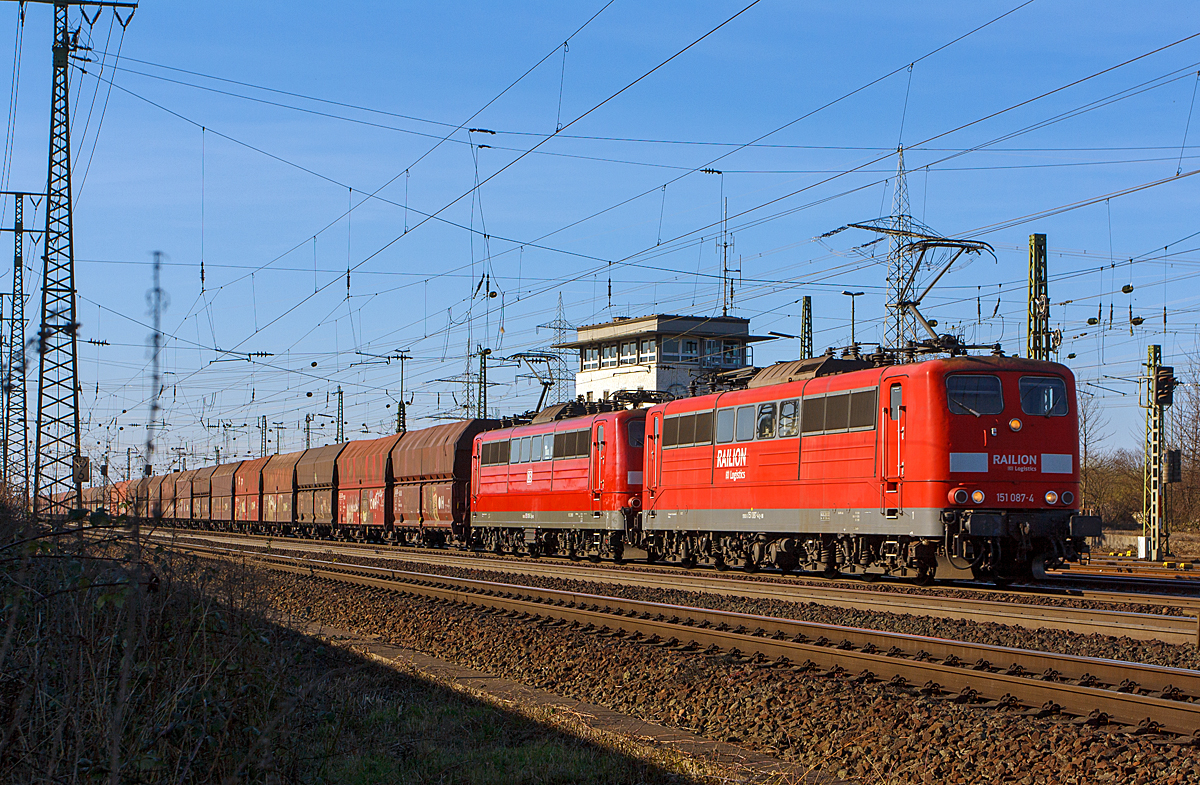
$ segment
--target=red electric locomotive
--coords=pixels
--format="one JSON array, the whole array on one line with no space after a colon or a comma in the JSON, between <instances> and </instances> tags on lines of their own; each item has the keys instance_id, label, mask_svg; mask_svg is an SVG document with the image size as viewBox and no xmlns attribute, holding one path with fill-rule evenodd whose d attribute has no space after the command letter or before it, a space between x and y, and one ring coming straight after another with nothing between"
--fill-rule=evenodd
<instances>
[{"instance_id":1,"label":"red electric locomotive","mask_svg":"<svg viewBox=\"0 0 1200 785\"><path fill-rule=\"evenodd\" d=\"M485 432L474 438L471 510L473 540L486 549L537 554L622 558L626 531L633 527L641 502L643 443L646 409L609 411L560 419L582 405L574 402L546 409L529 425Z\"/></svg>"},{"instance_id":2,"label":"red electric locomotive","mask_svg":"<svg viewBox=\"0 0 1200 785\"><path fill-rule=\"evenodd\" d=\"M1011 579L1072 558L1086 546L1084 538L1099 533L1099 519L1078 515L1078 432L1073 375L1065 366L1016 358L965 356L874 368L865 361L825 358L782 364L758 374L747 389L675 401L650 408L645 446L646 482L640 539L649 552L669 554L685 563L705 561L719 566L822 567L830 575L844 568L873 574L914 571L920 581L942 574Z\"/></svg>"}]
</instances>

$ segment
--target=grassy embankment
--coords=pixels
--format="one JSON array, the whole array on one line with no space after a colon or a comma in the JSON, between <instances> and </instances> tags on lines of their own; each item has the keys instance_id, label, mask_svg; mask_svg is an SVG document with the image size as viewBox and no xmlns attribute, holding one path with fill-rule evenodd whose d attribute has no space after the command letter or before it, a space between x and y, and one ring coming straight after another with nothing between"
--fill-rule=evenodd
<instances>
[{"instance_id":1,"label":"grassy embankment","mask_svg":"<svg viewBox=\"0 0 1200 785\"><path fill-rule=\"evenodd\" d=\"M271 622L262 585L252 570L148 548L131 532L102 517L91 523L109 527L103 540L39 529L8 512L0 522L0 782L168 782L173 783L248 782L632 782L678 781L660 768L429 681L367 661Z\"/></svg>"}]
</instances>

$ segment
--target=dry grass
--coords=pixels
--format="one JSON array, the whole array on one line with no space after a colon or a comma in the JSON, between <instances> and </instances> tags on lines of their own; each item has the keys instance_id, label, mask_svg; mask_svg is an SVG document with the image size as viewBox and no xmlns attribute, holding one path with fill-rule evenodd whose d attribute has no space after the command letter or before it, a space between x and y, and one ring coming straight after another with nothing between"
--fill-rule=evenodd
<instances>
[{"instance_id":1,"label":"dry grass","mask_svg":"<svg viewBox=\"0 0 1200 785\"><path fill-rule=\"evenodd\" d=\"M137 531L98 515L90 536L45 530L0 505L0 783L415 782L664 782L682 779L655 765L409 674L399 673L270 622L266 583L252 570L228 562L216 563L144 546Z\"/></svg>"}]
</instances>

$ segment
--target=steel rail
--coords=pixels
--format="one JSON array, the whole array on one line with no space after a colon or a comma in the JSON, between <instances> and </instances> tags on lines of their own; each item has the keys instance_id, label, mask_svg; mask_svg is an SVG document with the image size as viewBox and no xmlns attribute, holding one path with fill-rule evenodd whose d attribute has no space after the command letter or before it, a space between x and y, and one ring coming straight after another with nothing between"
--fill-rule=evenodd
<instances>
[{"instance_id":1,"label":"steel rail","mask_svg":"<svg viewBox=\"0 0 1200 785\"><path fill-rule=\"evenodd\" d=\"M1179 734L1200 734L1200 672L1174 668L1019 649L753 615L375 567L203 546L190 549L227 557L241 557L274 570L409 593L462 604L576 624L617 636L689 650L712 647L739 654L749 652L784 663L803 663L802 667L874 680L903 679L934 695L956 691L963 702L996 701L995 705L1020 703L1050 713L1059 712Z\"/></svg>"},{"instance_id":2,"label":"steel rail","mask_svg":"<svg viewBox=\"0 0 1200 785\"><path fill-rule=\"evenodd\" d=\"M1079 633L1121 636L1142 640L1157 640L1173 644L1200 644L1200 607L1196 616L1178 616L945 597L935 594L917 594L746 580L736 578L626 571L599 570L552 563L525 561L518 564L522 574L595 583L619 583L628 586L689 591L786 602L810 602L823 605L867 611L929 616ZM508 571L496 566L481 566L477 557L448 554L415 553L410 560L463 568ZM300 550L303 546L272 542L271 547ZM340 548L345 555L357 555L365 548ZM386 552L373 554L383 558L396 558L401 555ZM339 545L324 549L330 552L338 552Z\"/></svg>"},{"instance_id":3,"label":"steel rail","mask_svg":"<svg viewBox=\"0 0 1200 785\"><path fill-rule=\"evenodd\" d=\"M368 551L382 558L406 558L437 563L437 559L464 559L514 565L553 564L583 566L557 557L532 557L476 551L453 552L446 549L411 546L400 547L378 543L304 538L290 536L222 532L164 527L157 530L162 535L247 542L266 541L269 547L303 549L305 544L332 552ZM1200 585L1196 594L1151 594L1135 591L1109 591L1069 585L1073 583L1115 582L1108 579L1078 575L1075 582L1067 571L1054 571L1048 576L1052 583L1016 584L1000 587L964 582L921 587L924 593L935 595L944 590L975 593L985 597L1001 594L1019 594L1029 597L1041 596L1102 602L1168 606L1200 612ZM754 574L759 583L773 580L784 586L805 586L812 583L842 582L847 591L873 591L879 588L917 588L915 584L889 582L869 584L853 573L831 579L813 574L781 574L766 571ZM621 564L589 562L586 566L592 569L626 572L635 569L729 581L746 581L735 572L726 573L698 568L684 568L669 562L643 563L633 559ZM1173 589L1190 588L1176 583L1164 583L1164 587ZM1116 582L1141 584L1145 581L1117 579Z\"/></svg>"}]
</instances>

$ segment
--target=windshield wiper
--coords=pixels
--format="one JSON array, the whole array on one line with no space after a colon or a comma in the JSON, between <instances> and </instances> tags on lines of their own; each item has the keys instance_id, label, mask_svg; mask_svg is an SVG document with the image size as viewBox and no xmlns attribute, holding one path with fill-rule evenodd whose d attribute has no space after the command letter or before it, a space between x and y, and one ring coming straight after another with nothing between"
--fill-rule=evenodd
<instances>
[{"instance_id":1,"label":"windshield wiper","mask_svg":"<svg viewBox=\"0 0 1200 785\"><path fill-rule=\"evenodd\" d=\"M958 399L953 397L948 398L950 401L973 415L978 418L981 417L981 413L980 413L968 406Z\"/></svg>"}]
</instances>

